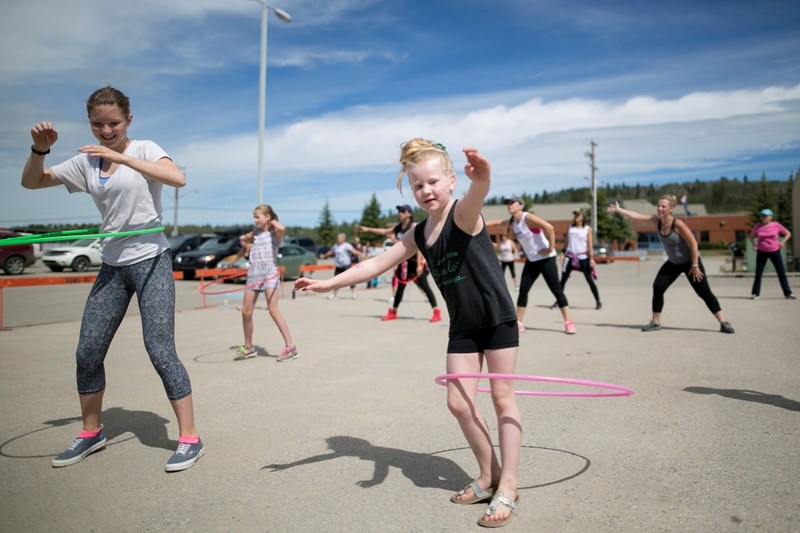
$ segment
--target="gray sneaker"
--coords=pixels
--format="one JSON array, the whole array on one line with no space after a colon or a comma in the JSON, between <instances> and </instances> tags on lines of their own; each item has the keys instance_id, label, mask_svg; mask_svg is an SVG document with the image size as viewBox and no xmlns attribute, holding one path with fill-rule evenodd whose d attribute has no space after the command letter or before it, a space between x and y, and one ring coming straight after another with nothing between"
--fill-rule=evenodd
<instances>
[{"instance_id":1,"label":"gray sneaker","mask_svg":"<svg viewBox=\"0 0 800 533\"><path fill-rule=\"evenodd\" d=\"M641 331L647 332L652 331L656 331L661 330L661 328L660 324L656 323L657 322L651 320L648 325L642 328L641 327Z\"/></svg>"},{"instance_id":2,"label":"gray sneaker","mask_svg":"<svg viewBox=\"0 0 800 533\"><path fill-rule=\"evenodd\" d=\"M85 438L78 437L72 443L69 448L51 460L52 467L65 467L79 462L92 453L100 449L105 447L106 439L102 430L95 437Z\"/></svg>"},{"instance_id":3,"label":"gray sneaker","mask_svg":"<svg viewBox=\"0 0 800 533\"><path fill-rule=\"evenodd\" d=\"M735 333L734 329L730 323L726 321L725 321L720 324L720 331L724 333L731 334Z\"/></svg>"},{"instance_id":4,"label":"gray sneaker","mask_svg":"<svg viewBox=\"0 0 800 533\"><path fill-rule=\"evenodd\" d=\"M182 471L189 468L194 465L197 461L204 453L204 447L201 439L196 444L184 443L179 443L177 450L168 460L165 467L165 471L170 472Z\"/></svg>"}]
</instances>

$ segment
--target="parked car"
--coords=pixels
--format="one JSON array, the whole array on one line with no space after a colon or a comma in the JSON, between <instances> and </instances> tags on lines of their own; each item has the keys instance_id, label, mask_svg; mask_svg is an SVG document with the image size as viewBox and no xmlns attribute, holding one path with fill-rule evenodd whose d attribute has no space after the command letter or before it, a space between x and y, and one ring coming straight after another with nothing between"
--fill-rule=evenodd
<instances>
[{"instance_id":1,"label":"parked car","mask_svg":"<svg viewBox=\"0 0 800 533\"><path fill-rule=\"evenodd\" d=\"M200 269L215 268L221 260L230 255L237 253L241 247L238 234L226 234L222 235L217 235L205 241L196 249L178 253L173 260L173 270L179 271L183 272L183 278L189 280L194 279L196 270Z\"/></svg>"},{"instance_id":2,"label":"parked car","mask_svg":"<svg viewBox=\"0 0 800 533\"><path fill-rule=\"evenodd\" d=\"M33 265L36 260L34 253L34 246L30 244L16 244L18 245L0 246L0 265L6 275L18 275L23 273L26 267ZM22 236L21 234L9 231L0 231L0 239Z\"/></svg>"},{"instance_id":3,"label":"parked car","mask_svg":"<svg viewBox=\"0 0 800 533\"><path fill-rule=\"evenodd\" d=\"M390 239L385 239L380 246L371 247L368 254L368 257L373 257L379 255L391 247L395 243Z\"/></svg>"},{"instance_id":4,"label":"parked car","mask_svg":"<svg viewBox=\"0 0 800 533\"><path fill-rule=\"evenodd\" d=\"M41 260L43 256L44 250L44 243L38 242L40 243L32 243L34 254L36 260ZM21 236L32 236L36 234L31 233L21 232L16 233Z\"/></svg>"},{"instance_id":5,"label":"parked car","mask_svg":"<svg viewBox=\"0 0 800 533\"><path fill-rule=\"evenodd\" d=\"M599 244L593 244L593 253L595 258L601 259L600 263L601 262L613 262L613 250Z\"/></svg>"},{"instance_id":6,"label":"parked car","mask_svg":"<svg viewBox=\"0 0 800 533\"><path fill-rule=\"evenodd\" d=\"M60 272L66 268L70 268L76 272L82 272L87 270L91 267L98 267L102 265L101 254L101 239L79 239L67 245L61 245L46 249L42 259L44 264L51 270L55 272Z\"/></svg>"},{"instance_id":7,"label":"parked car","mask_svg":"<svg viewBox=\"0 0 800 533\"><path fill-rule=\"evenodd\" d=\"M209 233L207 234L189 234L173 236L168 239L173 259L174 260L179 253L196 249L204 242L214 237L214 233Z\"/></svg>"},{"instance_id":8,"label":"parked car","mask_svg":"<svg viewBox=\"0 0 800 533\"><path fill-rule=\"evenodd\" d=\"M277 264L284 267L284 279L295 279L301 277L300 266L317 265L317 258L313 253L300 246L293 244L283 244L279 247ZM237 259L229 258L219 264L220 267L231 268L249 268L249 261L244 256ZM244 281L246 278L240 278L235 281Z\"/></svg>"},{"instance_id":9,"label":"parked car","mask_svg":"<svg viewBox=\"0 0 800 533\"><path fill-rule=\"evenodd\" d=\"M308 237L303 237L285 236L282 243L288 244L292 244L297 245L309 251L316 256L318 253L318 248L314 240Z\"/></svg>"}]
</instances>

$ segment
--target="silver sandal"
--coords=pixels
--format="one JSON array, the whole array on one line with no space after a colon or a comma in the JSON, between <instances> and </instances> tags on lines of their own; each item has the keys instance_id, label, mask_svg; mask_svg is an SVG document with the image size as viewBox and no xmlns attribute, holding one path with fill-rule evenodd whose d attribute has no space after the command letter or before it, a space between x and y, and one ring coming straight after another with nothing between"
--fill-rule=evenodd
<instances>
[{"instance_id":1,"label":"silver sandal","mask_svg":"<svg viewBox=\"0 0 800 533\"><path fill-rule=\"evenodd\" d=\"M517 503L520 499L518 494L513 502L512 500L501 492L497 492L492 499L487 509L484 514L478 522L478 525L485 527L494 528L505 526L510 521L516 510ZM494 515L497 511L499 504L505 505L511 511L504 521L489 521L485 520L486 517Z\"/></svg>"}]
</instances>

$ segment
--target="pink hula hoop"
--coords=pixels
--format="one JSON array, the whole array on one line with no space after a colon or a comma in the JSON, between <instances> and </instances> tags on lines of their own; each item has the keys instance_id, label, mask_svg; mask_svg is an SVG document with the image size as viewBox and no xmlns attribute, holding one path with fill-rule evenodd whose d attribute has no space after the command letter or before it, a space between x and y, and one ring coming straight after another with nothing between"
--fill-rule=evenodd
<instances>
[{"instance_id":1,"label":"pink hula hoop","mask_svg":"<svg viewBox=\"0 0 800 533\"><path fill-rule=\"evenodd\" d=\"M615 397L630 396L635 393L632 389L619 385L587 380L529 375L490 373L460 373L456 374L448 374L437 376L434 380L437 384L445 386L447 381L463 379L493 379L558 383L605 389L611 392L580 392L532 391L521 391L515 390L515 395L534 396L563 397ZM479 387L477 392L491 392L490 388Z\"/></svg>"},{"instance_id":2,"label":"pink hula hoop","mask_svg":"<svg viewBox=\"0 0 800 533\"><path fill-rule=\"evenodd\" d=\"M257 283L251 285L247 285L233 289L221 291L211 292L206 291L206 288L216 284L224 282L224 281L246 276L246 274L236 274L220 277L199 286L199 292L203 295L221 295L244 291L261 285L281 275L279 271L276 274L272 275Z\"/></svg>"}]
</instances>

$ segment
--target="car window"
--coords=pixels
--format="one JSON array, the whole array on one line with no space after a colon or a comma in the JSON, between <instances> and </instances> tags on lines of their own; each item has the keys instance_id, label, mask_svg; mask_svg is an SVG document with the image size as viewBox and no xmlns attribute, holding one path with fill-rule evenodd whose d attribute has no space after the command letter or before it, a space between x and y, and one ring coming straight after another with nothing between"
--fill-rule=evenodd
<instances>
[{"instance_id":1,"label":"car window","mask_svg":"<svg viewBox=\"0 0 800 533\"><path fill-rule=\"evenodd\" d=\"M206 241L198 247L199 250L221 252L228 250L233 244L238 242L238 237L230 237L224 236L222 237L215 237Z\"/></svg>"}]
</instances>

